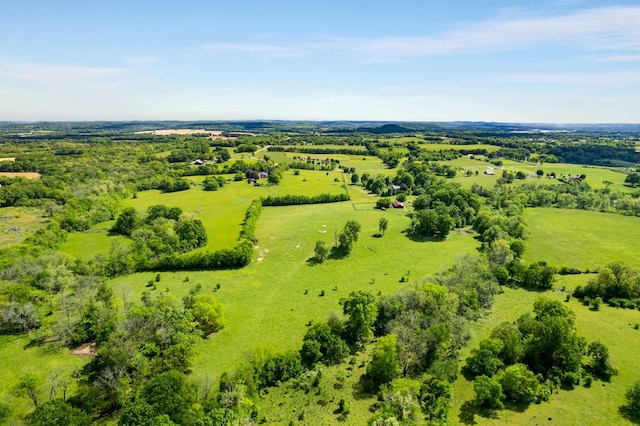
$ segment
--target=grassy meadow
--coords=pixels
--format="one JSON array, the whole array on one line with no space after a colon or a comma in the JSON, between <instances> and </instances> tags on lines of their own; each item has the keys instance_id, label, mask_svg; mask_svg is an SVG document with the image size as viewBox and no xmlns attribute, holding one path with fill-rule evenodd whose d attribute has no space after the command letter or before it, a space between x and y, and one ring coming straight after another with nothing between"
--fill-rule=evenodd
<instances>
[{"instance_id":1,"label":"grassy meadow","mask_svg":"<svg viewBox=\"0 0 640 426\"><path fill-rule=\"evenodd\" d=\"M17 398L11 395L11 390L22 374L29 373L38 377L43 395L48 395L54 378L63 379L69 378L75 370L82 367L89 360L87 356L73 355L70 350L54 342L41 346L29 346L30 339L25 335L1 335L0 340L0 364L5 367L0 369L0 401L5 401L11 404L14 418L22 417L33 410L33 404L25 398ZM73 392L72 386L68 391L69 395Z\"/></svg>"},{"instance_id":2,"label":"grassy meadow","mask_svg":"<svg viewBox=\"0 0 640 426\"><path fill-rule=\"evenodd\" d=\"M547 185L563 184L556 179L550 179L545 176L553 172L557 177L566 176L579 176L583 174L586 176L585 182L595 189L601 189L608 186L612 189L627 191L632 190L623 184L627 174L620 171L616 171L609 168L565 163L546 163L542 165L536 164L519 162L511 160L503 160L503 170L514 174L520 171L526 174L535 174L537 170L543 170L545 177L537 178L515 179L511 185L521 185L525 183L535 183ZM495 165L477 156L472 159L466 156L453 160L440 162L473 173L467 177L459 172L453 180L459 183L465 188L470 188L475 183L488 187L493 187L498 179L502 174L502 170L496 170ZM484 170L494 169L494 175L485 175ZM477 170L478 175L474 175Z\"/></svg>"},{"instance_id":3,"label":"grassy meadow","mask_svg":"<svg viewBox=\"0 0 640 426\"><path fill-rule=\"evenodd\" d=\"M251 264L238 270L164 272L154 291L145 286L157 273L136 273L109 281L120 303L139 301L144 291L169 295L178 302L198 283L204 293L213 293L226 309L226 327L197 346L192 368L192 380L199 383L216 380L244 360L251 351L265 349L277 352L300 349L309 322L324 321L333 311L341 315L340 299L348 296L351 291L363 289L377 295L394 294L451 265L458 256L477 253L480 245L473 234L454 231L442 242L413 241L405 234L411 222L407 209L375 210L376 198L341 173L301 170L298 175L289 169L280 184L253 186L244 182L229 182L217 192L202 191L203 176L188 177L194 184L189 190L175 193L144 191L122 202L122 207L133 207L142 214L150 206L159 204L182 208L185 213L202 221L208 233L208 244L198 250L217 250L235 246L245 211L253 199L263 196L293 194L302 195L350 193L351 202L263 208L256 230L257 242ZM473 384L460 375L455 384L450 424L561 424L628 424L618 411L629 385L640 378L635 350L640 344L640 332L632 327L640 321L640 311L604 307L594 313L574 299L566 303L576 312L578 331L590 341L599 340L609 347L613 365L621 371L610 383L594 382L590 390L578 385L574 391L558 390L549 402L531 406L525 411L504 410L491 420L469 410L466 403L474 397ZM611 261L621 260L633 265L640 256L637 240L640 218L586 211L543 208L525 210L529 235L524 259L593 270ZM269 390L259 403L269 415L268 424L286 424L305 412L304 424L365 424L376 398L359 394L358 381L370 356L371 347L356 356L355 365L324 368L321 395L294 390L287 384ZM11 386L23 372L34 372L47 384L53 372L67 374L87 361L54 343L29 348L27 336L0 336L0 360L5 366L20 358L21 368L0 368L0 399L8 399L21 416L33 409L25 399L10 400ZM595 275L558 276L553 291L542 293L506 288L497 298L492 312L472 327L472 339L461 355L461 360L502 321L513 321L532 308L534 300L541 295L565 301L566 293ZM533 173L538 169L568 175L585 174L592 187L604 187L607 180L616 188L623 186L624 174L603 168L564 164L535 165L504 160L505 170ZM114 236L108 234L112 221L99 224L85 232L72 233L60 251L84 260L107 251ZM351 254L344 258L330 258L320 265L313 262L315 242L321 240L333 247L336 235L348 220L357 220L363 228ZM0 209L0 247L15 243L15 235L6 231L15 226L21 229L20 238L44 224L38 213L23 209ZM480 171L467 178L459 174L454 180L469 188L474 182L493 187L499 175L485 176L482 172L493 164L465 157L447 163L466 170ZM339 159L343 167L355 167L358 174L396 174L375 157L347 155L312 155ZM349 416L341 416L335 408L342 397L353 407ZM386 234L377 238L378 222L384 216L389 222ZM267 153L275 161L291 160L295 153ZM558 183L544 178L513 182ZM235 159L249 159L250 154L232 154ZM435 148L446 149L449 145L429 144Z\"/></svg>"},{"instance_id":4,"label":"grassy meadow","mask_svg":"<svg viewBox=\"0 0 640 426\"><path fill-rule=\"evenodd\" d=\"M471 235L452 232L445 242L417 242L410 239L403 233L411 222L403 210L388 210L384 212L375 210L355 211L349 202L305 206L265 207L259 219L256 235L258 239L254 261L248 266L239 270L163 273L156 292L168 291L173 297L180 299L198 282L205 292L213 291L218 283L220 287L214 296L226 306L228 324L223 330L200 345L193 369L195 378L207 376L216 378L245 358L254 349L267 347L277 351L300 348L308 321L324 321L331 312L341 312L340 299L357 289L364 289L375 294L391 294L407 284L399 281L404 276L413 283L448 266L457 257L463 254L476 252L479 243ZM333 246L335 232L340 230L349 219L362 223L362 231L351 255L343 259L329 259L322 264L309 263L316 241L321 240ZM130 300L138 300L145 289L145 284L156 274L134 274L112 280L114 291ZM372 237L377 231L380 217L386 217L390 223L386 235L381 238Z\"/></svg>"},{"instance_id":5,"label":"grassy meadow","mask_svg":"<svg viewBox=\"0 0 640 426\"><path fill-rule=\"evenodd\" d=\"M549 208L530 208L525 210L525 218L528 225L529 238L526 242L527 248L524 256L527 261L545 260L554 265L566 265L584 270L597 268L619 259L632 266L636 265L640 255L640 246L637 242L640 218L624 216L616 214L587 211Z\"/></svg>"},{"instance_id":6,"label":"grassy meadow","mask_svg":"<svg viewBox=\"0 0 640 426\"><path fill-rule=\"evenodd\" d=\"M129 198L122 202L123 207L133 207L141 214L145 213L148 207L159 204L182 208L184 212L202 221L208 236L208 244L198 250L205 251L234 247L237 240L246 209L252 200L263 196L292 194L299 195L313 195L321 192L335 194L344 192L342 176L341 172L301 171L297 177L292 170L286 172L281 184L276 186L264 184L260 186L249 185L245 181L233 182L230 175L228 184L217 191L204 191L201 186L204 176L188 177L195 184L189 190L172 193L163 193L157 190L144 191L136 194L136 198ZM106 222L97 225L84 232L71 234L65 244L61 247L61 251L79 258L87 259L99 252L106 252L109 248L111 238L118 238L107 233L113 222Z\"/></svg>"},{"instance_id":7,"label":"grassy meadow","mask_svg":"<svg viewBox=\"0 0 640 426\"><path fill-rule=\"evenodd\" d=\"M566 305L576 313L576 323L579 334L586 338L587 342L597 340L605 344L609 349L612 365L620 371L609 383L595 380L590 388L579 385L572 390L556 390L549 401L538 404L532 404L524 411L506 409L499 411L497 418L485 418L469 409L464 403L474 398L473 383L460 375L454 385L454 403L450 415L450 424L500 425L538 425L547 424L570 425L624 425L631 424L619 412L618 408L625 403L624 394L633 381L640 380L640 372L637 368L637 354L636 349L640 343L640 331L634 329L633 325L640 322L640 311L602 306L598 312L591 311L575 299L571 299ZM513 322L521 315L532 310L533 302L541 296L564 301L567 295L559 289L565 277L560 277L553 291L541 293L506 288L503 294L497 296L493 310L487 318L474 326L472 339L461 355L462 362L468 355L472 347L477 347L479 341L488 336L493 328L504 321ZM577 278L585 283L589 275L581 275ZM575 276L570 279L576 281Z\"/></svg>"},{"instance_id":8,"label":"grassy meadow","mask_svg":"<svg viewBox=\"0 0 640 426\"><path fill-rule=\"evenodd\" d=\"M0 209L0 248L20 243L35 231L45 226L46 221L42 216L42 211L33 208L15 207L4 207Z\"/></svg>"}]
</instances>

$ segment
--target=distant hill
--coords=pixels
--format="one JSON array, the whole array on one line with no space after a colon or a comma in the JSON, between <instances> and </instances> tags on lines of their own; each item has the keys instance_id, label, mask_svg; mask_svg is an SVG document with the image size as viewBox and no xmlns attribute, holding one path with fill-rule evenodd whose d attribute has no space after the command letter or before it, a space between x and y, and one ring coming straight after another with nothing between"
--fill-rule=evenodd
<instances>
[{"instance_id":1,"label":"distant hill","mask_svg":"<svg viewBox=\"0 0 640 426\"><path fill-rule=\"evenodd\" d=\"M415 130L400 126L396 124L386 124L379 127L360 127L354 130L355 132L364 133L381 134L404 133L415 133Z\"/></svg>"}]
</instances>

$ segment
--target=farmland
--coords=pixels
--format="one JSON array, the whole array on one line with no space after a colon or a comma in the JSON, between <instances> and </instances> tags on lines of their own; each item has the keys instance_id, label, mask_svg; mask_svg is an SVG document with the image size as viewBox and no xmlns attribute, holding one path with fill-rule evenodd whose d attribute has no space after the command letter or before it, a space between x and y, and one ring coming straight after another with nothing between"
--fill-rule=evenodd
<instances>
[{"instance_id":1,"label":"farmland","mask_svg":"<svg viewBox=\"0 0 640 426\"><path fill-rule=\"evenodd\" d=\"M1 172L0 245L3 269L0 273L0 359L6 367L0 368L0 400L10 408L10 424L22 424L35 405L28 395L37 395L41 402L61 398L64 381L69 404L100 424L116 424L147 395L154 378L176 373L186 384L184 397L194 417L175 417L176 423L195 424L195 417L209 421L218 409L242 419L273 424L364 424L374 416L404 416L392 403L391 385L398 393L430 377L446 383L452 395L444 414L448 424L563 424L628 424L618 408L625 404L625 391L640 378L634 370L640 312L571 298L572 291L598 277L597 272L613 262L637 266L638 191L626 180L633 168L563 162L539 163L540 151L518 160L519 152L505 150L499 139L509 137L509 146L528 142L499 132L485 143L425 143L425 132L412 135L247 135L224 141L226 148L197 132L143 129L136 123L136 131L108 146L102 137L90 143L25 141L1 147L2 170L36 170ZM580 376L574 390L556 386L549 400L519 408L511 404L489 416L476 404L473 379L463 372L465 360L500 322L513 322L531 309L541 295L574 311L576 330L588 343L597 340L606 345L617 373L609 382L588 376L585 369L568 372ZM396 358L404 364L388 381L371 388L377 377L370 373L383 344L398 338ZM348 349L337 362L327 358L333 354L309 351L311 336L323 328ZM366 299L378 318L357 335L350 335L356 316L350 309ZM485 150L487 155L445 157L453 150ZM415 423L423 424L430 406L414 406ZM121 381L110 382L120 393L104 392L103 382L122 371ZM74 349L95 343L98 356L73 354ZM242 392L246 406L223 403L233 392ZM290 357L291 377L276 367L282 357ZM24 392L25 377L36 378L32 394ZM24 172L40 175L40 180L13 179ZM416 332L415 356L406 355ZM326 150L322 153L292 152L300 148ZM504 178L519 172L540 177ZM223 131L206 128L205 133L219 136ZM530 278L539 271L550 279ZM195 159L207 160L204 166L193 165ZM209 311L203 320L203 303Z\"/></svg>"}]
</instances>

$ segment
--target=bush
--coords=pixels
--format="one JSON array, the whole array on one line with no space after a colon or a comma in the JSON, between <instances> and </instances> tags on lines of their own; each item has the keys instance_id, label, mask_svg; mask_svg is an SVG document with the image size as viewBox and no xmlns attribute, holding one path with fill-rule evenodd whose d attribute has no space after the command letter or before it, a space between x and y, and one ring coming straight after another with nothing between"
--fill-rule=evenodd
<instances>
[{"instance_id":1,"label":"bush","mask_svg":"<svg viewBox=\"0 0 640 426\"><path fill-rule=\"evenodd\" d=\"M630 416L636 420L640 418L640 381L635 381L626 393L625 395L627 404L626 407Z\"/></svg>"},{"instance_id":2,"label":"bush","mask_svg":"<svg viewBox=\"0 0 640 426\"><path fill-rule=\"evenodd\" d=\"M376 204L376 208L380 209L385 208L390 208L391 204L391 200L389 198L385 197L377 200Z\"/></svg>"}]
</instances>

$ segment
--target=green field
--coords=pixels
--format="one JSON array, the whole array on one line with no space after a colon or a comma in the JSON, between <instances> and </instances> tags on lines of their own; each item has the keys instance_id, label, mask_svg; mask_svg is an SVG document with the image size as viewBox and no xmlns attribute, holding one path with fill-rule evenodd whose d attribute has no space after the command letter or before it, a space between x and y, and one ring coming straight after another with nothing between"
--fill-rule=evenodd
<instances>
[{"instance_id":1,"label":"green field","mask_svg":"<svg viewBox=\"0 0 640 426\"><path fill-rule=\"evenodd\" d=\"M333 311L340 312L339 300L355 289L364 289L376 294L395 293L402 285L398 280L409 272L412 280L419 280L448 266L459 255L476 252L479 243L471 236L454 232L443 242L415 242L406 237L403 232L411 223L405 212L400 210L376 211L354 211L350 202L319 205L263 208L256 234L259 241L254 260L250 265L240 270L163 273L157 292L168 288L170 293L179 299L196 283L202 284L204 291L212 291L216 284L222 285L216 296L227 308L228 325L214 337L201 344L194 365L195 376L209 375L215 377L236 365L254 348L268 346L278 351L299 348L309 320L322 321ZM311 265L306 261L312 257L315 241L322 240L333 246L335 230L340 230L346 221L354 218L362 224L362 232L352 254L346 259L330 259L319 265ZM119 295L126 294L128 300L138 300L147 282L155 274L135 274L113 280L114 291ZM378 230L378 221L383 215L389 219L389 229L383 238L372 237ZM319 296L324 289L325 295Z\"/></svg>"},{"instance_id":2,"label":"green field","mask_svg":"<svg viewBox=\"0 0 640 426\"><path fill-rule=\"evenodd\" d=\"M429 144L421 143L420 148L430 151L455 150L478 150L483 149L489 152L497 151L500 147L499 146L484 144L459 145L451 144L441 144L427 143Z\"/></svg>"},{"instance_id":3,"label":"green field","mask_svg":"<svg viewBox=\"0 0 640 426\"><path fill-rule=\"evenodd\" d=\"M640 246L637 242L640 218L607 213L577 210L546 208L531 208L525 210L525 218L528 224L529 238L526 243L525 259L530 261L545 260L554 265L566 265L583 269L594 269L616 260L620 260L636 266L640 255Z\"/></svg>"},{"instance_id":4,"label":"green field","mask_svg":"<svg viewBox=\"0 0 640 426\"><path fill-rule=\"evenodd\" d=\"M26 373L34 374L39 378L42 392L48 396L55 374L60 379L65 379L71 376L74 370L78 369L88 361L87 356L72 355L70 350L63 347L56 343L52 343L41 346L29 346L30 339L24 335L19 336L1 335L0 340L0 364L5 367L0 369L0 401L6 401L11 403L14 417L22 417L33 410L33 404L25 398L16 398L11 395L13 384L17 383L19 377ZM73 386L69 390L70 395L73 391ZM58 397L63 396L58 393Z\"/></svg>"},{"instance_id":5,"label":"green field","mask_svg":"<svg viewBox=\"0 0 640 426\"><path fill-rule=\"evenodd\" d=\"M613 377L610 383L595 381L589 389L579 385L573 390L557 390L548 402L530 405L526 411L500 410L496 419L490 419L476 415L470 420L472 413L462 409L463 403L474 398L473 383L460 376L454 384L454 405L450 415L451 424L467 424L490 425L500 424L519 425L553 424L566 425L626 425L630 423L619 414L618 407L624 404L624 395L631 383L640 379L640 371L636 368L637 360L636 348L640 345L640 331L634 329L633 324L640 323L640 312L636 310L620 309L603 306L599 312L593 312L574 299L567 304L577 315L576 322L579 334L585 337L588 342L599 340L609 348L612 364L619 370L619 374ZM471 348L475 347L481 339L486 338L494 326L504 321L512 322L525 312L530 312L535 299L541 295L564 301L566 295L559 290L543 293L529 292L525 290L515 290L506 288L504 294L498 296L491 315L485 320L474 327L472 340L463 353L461 359L466 358ZM582 275L581 278L586 280L588 276Z\"/></svg>"},{"instance_id":6,"label":"green field","mask_svg":"<svg viewBox=\"0 0 640 426\"><path fill-rule=\"evenodd\" d=\"M20 243L27 237L32 234L36 230L45 226L46 221L42 216L42 211L38 210L19 207L5 207L0 209L0 248Z\"/></svg>"},{"instance_id":7,"label":"green field","mask_svg":"<svg viewBox=\"0 0 640 426\"><path fill-rule=\"evenodd\" d=\"M459 172L453 180L458 182L465 188L470 188L474 182L487 187L493 187L497 180L502 174L503 170L514 174L520 171L528 175L535 174L537 170L543 170L545 177L537 178L515 179L511 185L520 185L525 183L552 184L562 184L556 179L550 179L545 176L553 172L557 177L566 176L564 177L586 175L585 182L595 189L605 188L609 185L611 189L630 191L630 187L624 186L626 174L621 171L617 171L604 167L590 166L561 163L539 165L508 160L502 160L503 169L497 169L495 165L478 157L472 159L465 156L454 160L440 162L455 167L460 171L465 170L472 172L471 176L466 176ZM494 175L485 175L484 170L494 169ZM474 175L477 170L478 175Z\"/></svg>"},{"instance_id":8,"label":"green field","mask_svg":"<svg viewBox=\"0 0 640 426\"><path fill-rule=\"evenodd\" d=\"M246 181L235 182L231 181L218 191L204 191L199 184L204 180L205 176L195 176L187 178L196 185L188 190L172 193L162 193L157 190L144 191L136 194L136 198L130 198L123 201L123 207L134 207L143 215L148 207L159 204L182 208L185 213L201 220L207 230L208 244L199 250L217 250L234 246L237 240L245 211L253 199L270 195L283 195L287 194L308 195L323 193L337 194L345 191L342 185L342 174L338 172L302 171L297 177L292 170L286 172L280 185L267 185L265 180L261 186L248 185ZM105 251L109 248L112 237L106 231L111 227L112 222L97 225L85 232L71 234L60 250L75 257L86 259L93 257L96 253Z\"/></svg>"}]
</instances>

